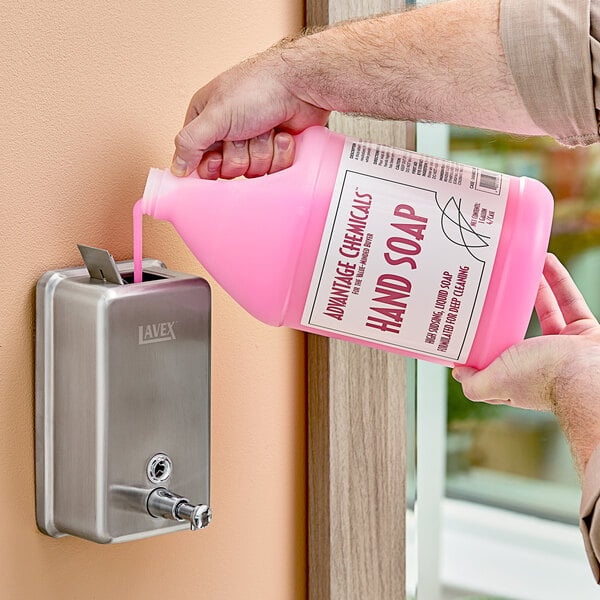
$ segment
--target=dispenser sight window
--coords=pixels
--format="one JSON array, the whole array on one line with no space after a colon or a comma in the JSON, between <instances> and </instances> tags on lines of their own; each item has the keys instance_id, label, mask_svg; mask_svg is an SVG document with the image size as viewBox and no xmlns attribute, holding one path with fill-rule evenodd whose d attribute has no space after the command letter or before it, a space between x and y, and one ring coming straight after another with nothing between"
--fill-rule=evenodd
<instances>
[{"instance_id":1,"label":"dispenser sight window","mask_svg":"<svg viewBox=\"0 0 600 600\"><path fill-rule=\"evenodd\" d=\"M172 472L172 463L170 458L166 454L160 453L152 457L148 463L147 468L147 476L150 481L154 483L160 483L166 481L170 476Z\"/></svg>"}]
</instances>

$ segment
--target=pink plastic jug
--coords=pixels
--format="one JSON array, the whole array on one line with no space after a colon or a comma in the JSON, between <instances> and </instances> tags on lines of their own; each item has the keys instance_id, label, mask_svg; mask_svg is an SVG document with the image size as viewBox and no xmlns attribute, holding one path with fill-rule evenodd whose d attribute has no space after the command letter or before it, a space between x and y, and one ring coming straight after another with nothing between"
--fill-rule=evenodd
<instances>
[{"instance_id":1,"label":"pink plastic jug","mask_svg":"<svg viewBox=\"0 0 600 600\"><path fill-rule=\"evenodd\" d=\"M289 169L259 178L211 181L192 176L178 179L167 170L151 169L138 211L172 223L193 253L220 285L247 311L265 323L321 334L448 365L467 364L481 369L525 335L541 275L551 227L553 199L546 187L536 180L505 175L346 137L321 127L311 127L296 137L296 159Z\"/></svg>"}]
</instances>

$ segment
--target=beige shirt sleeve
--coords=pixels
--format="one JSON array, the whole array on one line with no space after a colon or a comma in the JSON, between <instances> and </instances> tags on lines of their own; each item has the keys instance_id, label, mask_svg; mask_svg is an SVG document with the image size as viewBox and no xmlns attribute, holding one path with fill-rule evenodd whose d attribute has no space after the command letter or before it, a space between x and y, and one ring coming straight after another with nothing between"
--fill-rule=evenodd
<instances>
[{"instance_id":1,"label":"beige shirt sleeve","mask_svg":"<svg viewBox=\"0 0 600 600\"><path fill-rule=\"evenodd\" d=\"M571 146L586 145L600 141L598 126L598 109L600 105L600 0L501 0L500 17L500 32L508 64L524 103L533 121L542 129L563 144Z\"/></svg>"}]
</instances>

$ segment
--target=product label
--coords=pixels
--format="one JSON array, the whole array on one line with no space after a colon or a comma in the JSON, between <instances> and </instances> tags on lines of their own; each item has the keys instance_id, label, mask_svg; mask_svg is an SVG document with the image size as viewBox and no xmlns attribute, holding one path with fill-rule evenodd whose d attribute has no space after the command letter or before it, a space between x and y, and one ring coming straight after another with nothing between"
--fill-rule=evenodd
<instances>
[{"instance_id":1,"label":"product label","mask_svg":"<svg viewBox=\"0 0 600 600\"><path fill-rule=\"evenodd\" d=\"M485 298L501 232L510 178L501 174L385 146L347 138L302 319L303 325L383 345L463 363L469 354Z\"/></svg>"}]
</instances>

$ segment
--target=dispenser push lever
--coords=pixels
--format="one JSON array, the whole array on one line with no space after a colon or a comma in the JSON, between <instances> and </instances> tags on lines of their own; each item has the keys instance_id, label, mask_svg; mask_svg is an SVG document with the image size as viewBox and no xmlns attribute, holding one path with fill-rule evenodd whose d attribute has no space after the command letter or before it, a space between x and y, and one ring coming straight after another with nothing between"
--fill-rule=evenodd
<instances>
[{"instance_id":1,"label":"dispenser push lever","mask_svg":"<svg viewBox=\"0 0 600 600\"><path fill-rule=\"evenodd\" d=\"M157 488L150 493L147 502L147 509L150 515L154 517L161 517L178 521L189 521L191 530L193 531L207 527L212 518L212 512L209 506L202 504L194 505L190 504L189 500L164 488Z\"/></svg>"}]
</instances>

